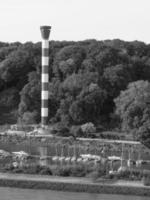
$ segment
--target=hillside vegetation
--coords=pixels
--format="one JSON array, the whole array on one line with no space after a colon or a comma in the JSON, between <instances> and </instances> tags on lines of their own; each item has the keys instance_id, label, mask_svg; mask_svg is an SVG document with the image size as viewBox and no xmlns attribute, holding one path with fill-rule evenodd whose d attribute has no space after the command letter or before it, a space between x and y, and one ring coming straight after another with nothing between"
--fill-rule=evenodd
<instances>
[{"instance_id":1,"label":"hillside vegetation","mask_svg":"<svg viewBox=\"0 0 150 200\"><path fill-rule=\"evenodd\" d=\"M102 41L90 40L80 41L81 42L53 41L50 42L50 50L49 54L50 58L49 75L50 73L49 92L49 123L56 124L66 129L71 128L72 131L79 132L78 126L91 122L100 130L120 130L133 133L135 137L140 139L149 145L150 143L147 138L150 136L150 127L149 127L150 113L150 46L142 42L135 41L131 42L126 42L119 40L110 40ZM41 43L34 44L30 42L23 44L18 42L14 43L6 43L0 42L0 109L1 113L0 118L0 124L21 122L24 123L40 123L40 93L41 85L40 81L41 67Z\"/></svg>"}]
</instances>

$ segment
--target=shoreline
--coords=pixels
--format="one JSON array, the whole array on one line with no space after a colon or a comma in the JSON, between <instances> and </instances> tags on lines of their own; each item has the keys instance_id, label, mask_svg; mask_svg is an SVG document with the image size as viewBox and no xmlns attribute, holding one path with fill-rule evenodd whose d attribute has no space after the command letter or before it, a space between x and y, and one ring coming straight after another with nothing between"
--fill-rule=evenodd
<instances>
[{"instance_id":1,"label":"shoreline","mask_svg":"<svg viewBox=\"0 0 150 200\"><path fill-rule=\"evenodd\" d=\"M58 177L39 175L14 174L6 173L0 173L0 187L11 187L27 189L42 189L71 192L80 192L95 193L110 194L127 195L146 196L150 196L150 186L145 186L137 182L125 181L109 184L108 182L94 183L89 179L87 178L62 177Z\"/></svg>"}]
</instances>

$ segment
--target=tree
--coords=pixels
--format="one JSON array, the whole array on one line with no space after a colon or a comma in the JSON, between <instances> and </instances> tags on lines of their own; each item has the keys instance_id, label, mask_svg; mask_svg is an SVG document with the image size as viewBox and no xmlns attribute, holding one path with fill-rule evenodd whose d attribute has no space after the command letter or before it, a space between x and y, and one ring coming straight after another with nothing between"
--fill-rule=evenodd
<instances>
[{"instance_id":1,"label":"tree","mask_svg":"<svg viewBox=\"0 0 150 200\"><path fill-rule=\"evenodd\" d=\"M83 136L83 131L82 133L81 126L79 125L73 125L70 130L71 135L74 137L79 137Z\"/></svg>"},{"instance_id":2,"label":"tree","mask_svg":"<svg viewBox=\"0 0 150 200\"><path fill-rule=\"evenodd\" d=\"M10 108L13 109L17 108L17 107L20 100L19 91L14 87L7 89L2 91L1 93L0 91L0 107L7 107L9 110Z\"/></svg>"},{"instance_id":3,"label":"tree","mask_svg":"<svg viewBox=\"0 0 150 200\"><path fill-rule=\"evenodd\" d=\"M149 121L150 115L150 108L149 104L150 100L150 84L148 81L144 81L143 80L139 81L133 82L129 84L127 89L126 90L121 92L119 96L114 100L116 105L116 114L118 114L119 115L122 122L122 129L125 130L131 131L132 130L137 130L141 127L147 122Z\"/></svg>"},{"instance_id":4,"label":"tree","mask_svg":"<svg viewBox=\"0 0 150 200\"><path fill-rule=\"evenodd\" d=\"M85 123L89 121L96 123L100 123L101 115L104 103L107 95L105 90L102 90L98 85L94 84L91 83L91 84L82 90L70 107L69 112L70 115L74 123L81 124L81 123Z\"/></svg>"},{"instance_id":5,"label":"tree","mask_svg":"<svg viewBox=\"0 0 150 200\"><path fill-rule=\"evenodd\" d=\"M140 127L137 133L138 134L138 138L146 147L150 148L150 121L149 121L145 123L144 124L142 127Z\"/></svg>"},{"instance_id":6,"label":"tree","mask_svg":"<svg viewBox=\"0 0 150 200\"><path fill-rule=\"evenodd\" d=\"M96 129L93 123L89 122L88 123L81 125L81 129L84 134L88 137L90 133L94 133L96 130Z\"/></svg>"},{"instance_id":7,"label":"tree","mask_svg":"<svg viewBox=\"0 0 150 200\"><path fill-rule=\"evenodd\" d=\"M21 123L26 124L36 124L36 120L35 120L37 116L37 115L36 111L31 112L27 111L28 112L25 112L20 120L21 120Z\"/></svg>"},{"instance_id":8,"label":"tree","mask_svg":"<svg viewBox=\"0 0 150 200\"><path fill-rule=\"evenodd\" d=\"M75 97L80 94L80 93L84 88L88 86L92 83L97 83L98 79L98 74L95 72L86 72L88 73L80 74L75 74L75 73L69 76L69 77L65 79L62 86L64 91L64 92L68 92L70 94Z\"/></svg>"},{"instance_id":9,"label":"tree","mask_svg":"<svg viewBox=\"0 0 150 200\"><path fill-rule=\"evenodd\" d=\"M112 66L105 69L103 75L103 79L105 86L106 89L107 87L108 94L113 98L119 95L120 90L124 90L128 84L132 79L129 67L127 66L129 65L117 64L119 65Z\"/></svg>"},{"instance_id":10,"label":"tree","mask_svg":"<svg viewBox=\"0 0 150 200\"><path fill-rule=\"evenodd\" d=\"M83 73L92 72L96 72L95 63L94 59L90 58L86 58L88 59L84 59L80 68L79 72Z\"/></svg>"},{"instance_id":11,"label":"tree","mask_svg":"<svg viewBox=\"0 0 150 200\"><path fill-rule=\"evenodd\" d=\"M1 62L6 59L7 59L7 56L12 52L16 50L17 50L17 46L6 46L8 47L4 47L0 48L0 62Z\"/></svg>"},{"instance_id":12,"label":"tree","mask_svg":"<svg viewBox=\"0 0 150 200\"><path fill-rule=\"evenodd\" d=\"M138 93L143 93L145 86L140 84L142 89L135 89L131 92L129 92L128 84L139 80L150 81L150 46L138 41L126 42L118 40L108 40L102 41L92 40L88 40L76 42L58 41L51 41L49 48L49 123L61 123L68 127L75 125L80 125L89 122L103 126L106 130L115 128L115 123L117 128L120 121L114 112L115 107L114 98L118 97L121 91L126 90L127 94L125 93L121 100L121 103L117 102L117 111L123 106L123 111L118 111L119 116L122 121L122 125L128 126L128 129L137 129L148 121L149 113L149 104L144 102L142 98L137 95L135 91L141 91ZM40 42L34 44L30 42L24 44L18 43L4 43L0 42L0 95L1 116L0 123L7 122L6 113L11 113L13 108L15 113L17 108L19 116L26 117L27 116L32 117L37 123L40 122L41 96L41 47ZM131 106L128 101L128 97L131 101ZM124 100L128 104L124 106ZM14 119L17 115L12 115ZM132 100L136 96L136 100Z\"/></svg>"},{"instance_id":13,"label":"tree","mask_svg":"<svg viewBox=\"0 0 150 200\"><path fill-rule=\"evenodd\" d=\"M24 118L24 113L28 112L27 113L25 116L26 119L26 116L30 116L32 115L32 119L33 118L35 117L34 121L39 122L40 118L41 97L40 96L41 85L39 79L40 78L38 74L36 72L32 72L29 74L28 81L29 81L28 84L25 85L20 94L21 98L18 111L19 115L19 117ZM35 113L34 114L30 114L33 113Z\"/></svg>"},{"instance_id":14,"label":"tree","mask_svg":"<svg viewBox=\"0 0 150 200\"><path fill-rule=\"evenodd\" d=\"M33 65L31 57L32 55L29 51L25 51L25 50L20 48L14 51L7 56L7 58L0 63L0 78L5 81L6 84L7 82L7 85L18 87L18 89L22 88L27 82L27 75L30 71L35 70L34 66Z\"/></svg>"},{"instance_id":15,"label":"tree","mask_svg":"<svg viewBox=\"0 0 150 200\"><path fill-rule=\"evenodd\" d=\"M84 48L78 45L72 45L65 47L60 50L56 55L55 60L53 67L53 70L55 74L56 75L61 79L63 80L69 75L73 73L77 73L80 67L82 62L84 59L86 54Z\"/></svg>"}]
</instances>

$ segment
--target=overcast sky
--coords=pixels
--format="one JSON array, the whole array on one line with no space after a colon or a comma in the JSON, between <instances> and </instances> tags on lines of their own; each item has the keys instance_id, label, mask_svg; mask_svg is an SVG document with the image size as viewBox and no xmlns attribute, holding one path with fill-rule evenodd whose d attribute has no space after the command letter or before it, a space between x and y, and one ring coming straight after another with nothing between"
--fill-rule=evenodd
<instances>
[{"instance_id":1,"label":"overcast sky","mask_svg":"<svg viewBox=\"0 0 150 200\"><path fill-rule=\"evenodd\" d=\"M129 41L138 40L150 43L150 0L0 0L0 41L7 42L11 42L18 41L22 42L31 41L36 42L41 40L40 30L39 29L40 25L51 25L52 29L50 37L50 40L76 40L95 39L100 40L117 38Z\"/></svg>"}]
</instances>

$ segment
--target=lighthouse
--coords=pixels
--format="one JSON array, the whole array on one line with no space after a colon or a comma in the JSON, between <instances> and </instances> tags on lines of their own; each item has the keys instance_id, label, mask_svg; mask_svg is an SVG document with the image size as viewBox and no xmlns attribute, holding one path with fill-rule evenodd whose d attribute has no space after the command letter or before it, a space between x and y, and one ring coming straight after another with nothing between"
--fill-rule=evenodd
<instances>
[{"instance_id":1,"label":"lighthouse","mask_svg":"<svg viewBox=\"0 0 150 200\"><path fill-rule=\"evenodd\" d=\"M49 26L42 26L40 27L42 39L42 62L41 79L41 125L44 130L47 127L48 123L48 102L49 96L48 91L49 75L48 71L49 73L48 67L49 69L49 38L51 27Z\"/></svg>"}]
</instances>

